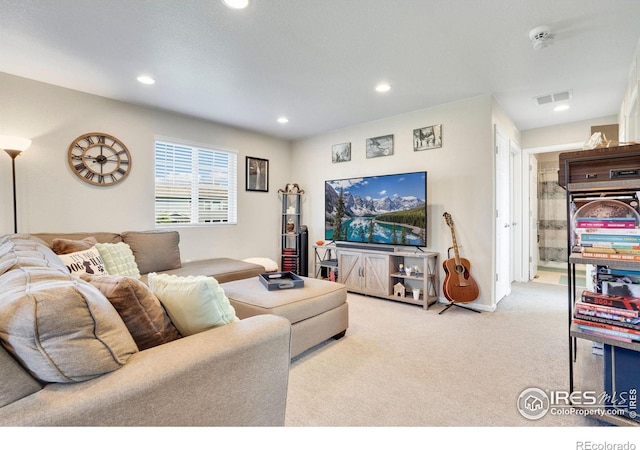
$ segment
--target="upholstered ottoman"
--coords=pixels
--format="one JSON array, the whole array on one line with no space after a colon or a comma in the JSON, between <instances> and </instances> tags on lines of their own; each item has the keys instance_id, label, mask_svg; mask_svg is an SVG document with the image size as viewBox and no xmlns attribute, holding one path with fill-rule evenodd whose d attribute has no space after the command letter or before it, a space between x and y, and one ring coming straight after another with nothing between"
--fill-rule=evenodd
<instances>
[{"instance_id":1,"label":"upholstered ottoman","mask_svg":"<svg viewBox=\"0 0 640 450\"><path fill-rule=\"evenodd\" d=\"M330 338L341 338L345 333L348 326L348 305L346 301L347 295L346 287L342 284L313 278L303 277L304 287L269 291L257 277L223 283L221 285L240 319L261 314L274 314L287 318L292 325L292 340L291 357L297 356L308 349Z\"/></svg>"}]
</instances>

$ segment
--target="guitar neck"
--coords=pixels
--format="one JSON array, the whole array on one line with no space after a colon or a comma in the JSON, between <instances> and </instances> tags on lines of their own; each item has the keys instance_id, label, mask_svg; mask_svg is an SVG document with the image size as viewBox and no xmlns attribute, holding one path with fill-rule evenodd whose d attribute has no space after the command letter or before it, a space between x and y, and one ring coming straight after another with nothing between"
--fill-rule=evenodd
<instances>
[{"instance_id":1,"label":"guitar neck","mask_svg":"<svg viewBox=\"0 0 640 450\"><path fill-rule=\"evenodd\" d=\"M458 246L455 233L453 226L450 226L454 253L455 261L457 265L461 264Z\"/></svg>"}]
</instances>

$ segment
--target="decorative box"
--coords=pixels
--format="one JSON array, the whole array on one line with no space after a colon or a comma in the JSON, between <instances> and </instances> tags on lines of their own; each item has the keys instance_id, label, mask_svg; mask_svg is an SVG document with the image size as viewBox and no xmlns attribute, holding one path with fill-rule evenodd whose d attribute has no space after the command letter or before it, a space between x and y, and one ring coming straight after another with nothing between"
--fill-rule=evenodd
<instances>
[{"instance_id":1,"label":"decorative box","mask_svg":"<svg viewBox=\"0 0 640 450\"><path fill-rule=\"evenodd\" d=\"M267 273L259 274L260 281L269 291L296 288L300 288L304 286L304 280L297 275L291 272L278 272L276 273Z\"/></svg>"}]
</instances>

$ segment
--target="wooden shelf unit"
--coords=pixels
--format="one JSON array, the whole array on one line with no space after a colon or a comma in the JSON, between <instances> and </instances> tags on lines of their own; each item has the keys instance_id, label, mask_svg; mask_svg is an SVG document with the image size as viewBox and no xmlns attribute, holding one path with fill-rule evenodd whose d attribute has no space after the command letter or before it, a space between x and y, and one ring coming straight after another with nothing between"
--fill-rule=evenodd
<instances>
[{"instance_id":1,"label":"wooden shelf unit","mask_svg":"<svg viewBox=\"0 0 640 450\"><path fill-rule=\"evenodd\" d=\"M315 262L314 273L316 277L321 277L325 270L335 270L338 274L337 281L346 285L348 291L422 306L427 309L439 300L439 256L437 252L405 251L389 251L346 246L331 244L320 246L315 245ZM418 273L413 272L409 275L400 272L400 263L407 267L419 267ZM399 283L404 287L405 291L404 295L394 295L394 287ZM413 289L419 289L421 294L414 298Z\"/></svg>"}]
</instances>

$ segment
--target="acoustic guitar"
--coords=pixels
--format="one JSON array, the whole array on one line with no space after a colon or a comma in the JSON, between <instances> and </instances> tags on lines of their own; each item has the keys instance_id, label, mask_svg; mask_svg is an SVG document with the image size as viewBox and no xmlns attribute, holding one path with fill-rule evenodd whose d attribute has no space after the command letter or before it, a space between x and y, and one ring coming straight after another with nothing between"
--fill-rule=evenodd
<instances>
[{"instance_id":1,"label":"acoustic guitar","mask_svg":"<svg viewBox=\"0 0 640 450\"><path fill-rule=\"evenodd\" d=\"M476 300L479 294L478 285L471 275L470 271L471 265L467 259L460 257L453 223L451 215L446 212L442 215L451 231L454 253L454 258L449 259L442 264L445 272L445 279L443 285L443 292L445 296L449 301L457 303L467 303Z\"/></svg>"}]
</instances>

